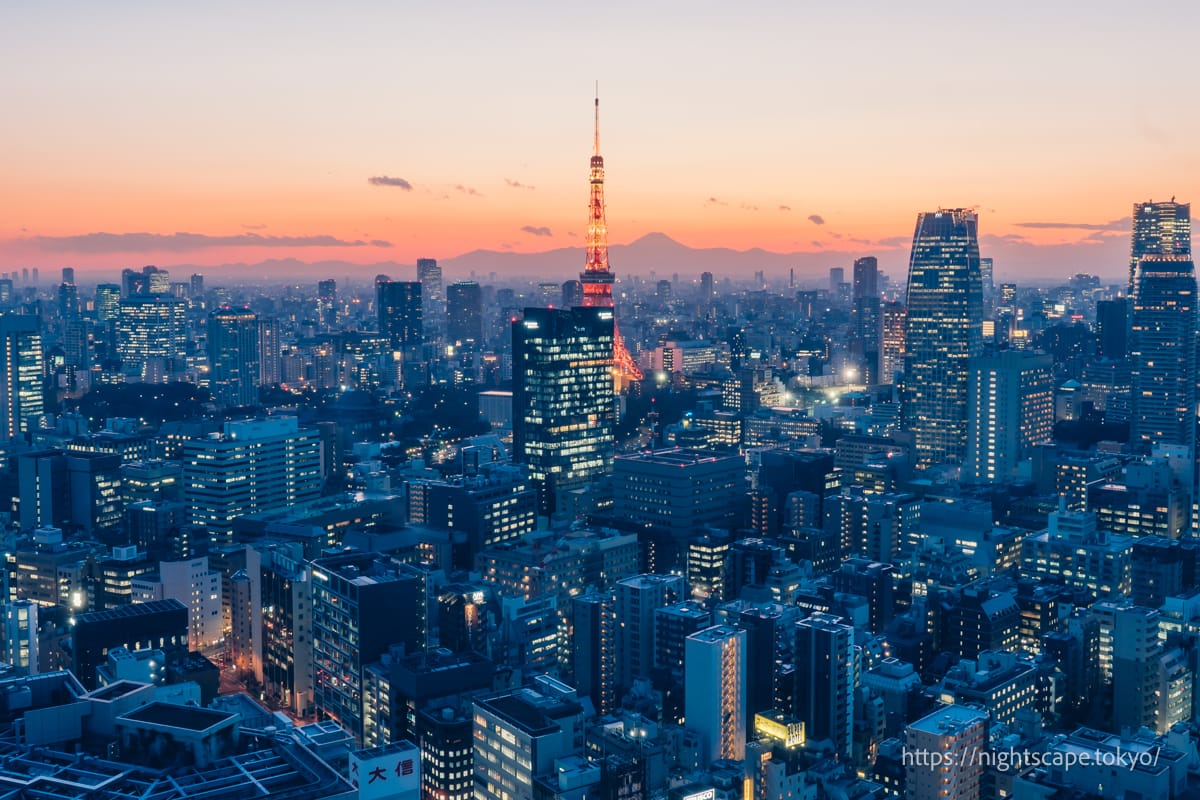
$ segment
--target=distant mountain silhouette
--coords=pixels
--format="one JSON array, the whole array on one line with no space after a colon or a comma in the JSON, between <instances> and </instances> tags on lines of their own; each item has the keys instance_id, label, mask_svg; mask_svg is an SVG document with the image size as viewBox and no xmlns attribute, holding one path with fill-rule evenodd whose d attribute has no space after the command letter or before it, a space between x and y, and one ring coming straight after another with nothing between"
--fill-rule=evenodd
<instances>
[{"instance_id":1,"label":"distant mountain silhouette","mask_svg":"<svg viewBox=\"0 0 1200 800\"><path fill-rule=\"evenodd\" d=\"M648 234L628 244L610 246L610 266L619 278L637 275L646 278L652 271L661 279L677 272L692 279L705 271L713 272L718 279L724 277L747 278L760 269L775 277L786 276L789 269L795 269L798 282L802 276L809 280L827 275L828 268L835 266L849 266L853 256L868 253L775 253L758 248L742 251L726 248L692 248L663 233ZM445 272L487 274L493 271L505 275L543 276L549 279L563 280L577 276L585 263L584 247L563 248L537 253L518 253L488 250L478 250L441 261Z\"/></svg>"},{"instance_id":2,"label":"distant mountain silhouette","mask_svg":"<svg viewBox=\"0 0 1200 800\"><path fill-rule=\"evenodd\" d=\"M797 286L826 286L830 267L844 267L849 281L854 258L872 254L880 258L880 268L902 284L907 271L908 243L837 251L778 253L760 249L692 248L663 233L650 233L632 242L610 246L610 264L619 281L636 275L648 280L652 272L660 279L679 273L681 279L692 280L707 270L717 278L749 279L760 269L773 281L785 280L794 268ZM1018 237L983 236L981 254L995 258L996 280L1047 283L1064 282L1074 272L1089 272L1116 281L1128 264L1128 239L1119 236L1092 243L1034 245ZM306 262L294 259L273 259L251 264L242 263L213 266L165 265L176 280L184 280L192 271L204 273L211 287L225 281L277 283L283 281L307 282L328 278L358 283L371 281L379 273L397 280L415 280L415 265L392 261L364 264L332 260ZM578 277L586 258L583 246L527 253L498 250L477 250L451 257L430 253L442 266L446 282L467 278L472 272L479 280L487 280L490 273L506 279L542 279L556 282Z\"/></svg>"}]
</instances>

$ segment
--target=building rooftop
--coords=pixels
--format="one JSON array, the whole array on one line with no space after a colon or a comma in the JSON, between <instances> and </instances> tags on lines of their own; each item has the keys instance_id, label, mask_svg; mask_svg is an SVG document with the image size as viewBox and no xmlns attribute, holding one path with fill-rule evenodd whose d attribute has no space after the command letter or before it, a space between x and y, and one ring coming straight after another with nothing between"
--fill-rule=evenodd
<instances>
[{"instance_id":1,"label":"building rooftop","mask_svg":"<svg viewBox=\"0 0 1200 800\"><path fill-rule=\"evenodd\" d=\"M911 730L934 735L953 735L959 733L976 724L985 724L989 718L988 713L961 705L945 705L932 713L912 723L907 727Z\"/></svg>"},{"instance_id":2,"label":"building rooftop","mask_svg":"<svg viewBox=\"0 0 1200 800\"><path fill-rule=\"evenodd\" d=\"M178 728L197 732L209 730L221 726L237 719L238 715L231 713L196 707L155 702L138 708L121 716L122 719L149 725Z\"/></svg>"},{"instance_id":3,"label":"building rooftop","mask_svg":"<svg viewBox=\"0 0 1200 800\"><path fill-rule=\"evenodd\" d=\"M618 455L615 460L616 463L639 463L666 466L675 466L683 468L704 463L714 463L733 460L740 461L740 456L720 454L708 451L678 448L660 450Z\"/></svg>"},{"instance_id":4,"label":"building rooftop","mask_svg":"<svg viewBox=\"0 0 1200 800\"><path fill-rule=\"evenodd\" d=\"M133 603L119 606L106 610L89 612L81 614L76 617L76 623L92 623L132 619L157 613L182 610L186 612L188 607L176 599L170 598L163 600L159 600L142 603Z\"/></svg>"}]
</instances>

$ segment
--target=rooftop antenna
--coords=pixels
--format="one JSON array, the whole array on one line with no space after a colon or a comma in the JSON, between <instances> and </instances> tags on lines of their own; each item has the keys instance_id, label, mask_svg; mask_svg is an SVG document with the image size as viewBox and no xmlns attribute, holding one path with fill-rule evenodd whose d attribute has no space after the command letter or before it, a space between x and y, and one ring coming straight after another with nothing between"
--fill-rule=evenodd
<instances>
[{"instance_id":1,"label":"rooftop antenna","mask_svg":"<svg viewBox=\"0 0 1200 800\"><path fill-rule=\"evenodd\" d=\"M594 135L594 155L599 155L599 109L598 86L598 79L595 84L594 102L595 106Z\"/></svg>"}]
</instances>

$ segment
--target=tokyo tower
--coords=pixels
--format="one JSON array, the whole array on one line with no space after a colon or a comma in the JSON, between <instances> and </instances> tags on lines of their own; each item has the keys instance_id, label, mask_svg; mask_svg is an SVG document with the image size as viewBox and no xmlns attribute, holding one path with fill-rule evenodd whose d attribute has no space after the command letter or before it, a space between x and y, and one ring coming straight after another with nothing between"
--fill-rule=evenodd
<instances>
[{"instance_id":1,"label":"tokyo tower","mask_svg":"<svg viewBox=\"0 0 1200 800\"><path fill-rule=\"evenodd\" d=\"M595 121L593 154L590 160L590 196L586 264L580 277L583 290L583 305L589 307L614 307L612 292L614 276L609 267L604 196L604 161L599 149L599 98L595 98ZM642 379L643 375L627 349L622 336L617 329L614 314L614 377L618 388Z\"/></svg>"}]
</instances>

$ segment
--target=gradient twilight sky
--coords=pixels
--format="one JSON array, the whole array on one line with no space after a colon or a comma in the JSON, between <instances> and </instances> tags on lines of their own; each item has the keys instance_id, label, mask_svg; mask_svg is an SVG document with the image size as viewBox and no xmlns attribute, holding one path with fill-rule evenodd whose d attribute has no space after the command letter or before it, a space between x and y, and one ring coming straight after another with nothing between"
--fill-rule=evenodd
<instances>
[{"instance_id":1,"label":"gradient twilight sky","mask_svg":"<svg viewBox=\"0 0 1200 800\"><path fill-rule=\"evenodd\" d=\"M0 269L231 263L279 258L412 263L419 257L447 258L479 248L526 251L583 245L593 81L600 80L602 151L607 160L609 229L613 244L659 230L691 246L828 252L831 267L872 252L894 270L905 262L916 212L943 206L979 206L985 253L992 249L1001 275L1007 253L1027 273L1090 271L1119 277L1125 269L1110 240L1126 240L1130 205L1144 199L1200 200L1200 107L1195 100L1200 3L1026 2L933 4L772 2L609 3L201 2L8 2L0 12L0 101L5 112L0 134Z\"/></svg>"}]
</instances>

